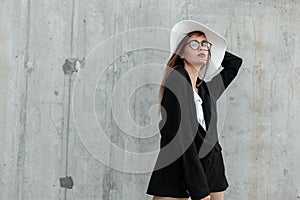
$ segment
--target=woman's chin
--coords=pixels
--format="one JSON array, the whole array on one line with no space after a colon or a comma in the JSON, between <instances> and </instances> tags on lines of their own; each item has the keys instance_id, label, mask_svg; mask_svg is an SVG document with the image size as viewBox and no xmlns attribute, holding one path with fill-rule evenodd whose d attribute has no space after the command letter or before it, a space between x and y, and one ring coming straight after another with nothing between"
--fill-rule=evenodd
<instances>
[{"instance_id":1,"label":"woman's chin","mask_svg":"<svg viewBox=\"0 0 300 200\"><path fill-rule=\"evenodd\" d=\"M200 68L204 66L207 62L207 60L202 60L196 59L198 60L190 60L188 61L189 65L191 65L195 67L200 67Z\"/></svg>"},{"instance_id":2,"label":"woman's chin","mask_svg":"<svg viewBox=\"0 0 300 200\"><path fill-rule=\"evenodd\" d=\"M199 61L201 62L198 61L196 62L194 62L193 65L196 66L200 66L201 67L206 64L206 61Z\"/></svg>"}]
</instances>

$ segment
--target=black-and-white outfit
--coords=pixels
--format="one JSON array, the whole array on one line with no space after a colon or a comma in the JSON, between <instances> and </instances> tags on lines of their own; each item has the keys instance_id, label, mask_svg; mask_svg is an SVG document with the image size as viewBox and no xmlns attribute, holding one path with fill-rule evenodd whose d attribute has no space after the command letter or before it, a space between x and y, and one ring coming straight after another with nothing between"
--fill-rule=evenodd
<instances>
[{"instance_id":1,"label":"black-and-white outfit","mask_svg":"<svg viewBox=\"0 0 300 200\"><path fill-rule=\"evenodd\" d=\"M198 200L207 196L212 192L224 191L229 185L226 178L222 153L222 148L218 141L214 145L207 155L203 158L199 158L199 152L200 148L203 143L203 139L207 134L211 134L217 137L217 122L216 103L219 98L236 76L242 63L242 59L226 51L222 62L223 70L208 82L203 81L198 89L198 93L193 89L189 75L183 66L179 66L174 69L167 78L161 104L166 112L161 112L162 118L159 124L161 137L160 142L160 147L162 148L173 140L176 134L180 134L184 137L188 137L193 136L193 141L178 159L165 167L152 172L146 193L152 195L179 198L186 198L190 197L194 200ZM156 163L157 167L163 160L165 155L160 150ZM197 127L195 137L192 132L192 125L197 123ZM184 77L186 81L180 81L176 74L179 74ZM172 147L174 148L183 148L180 142ZM201 107L203 112L203 116L201 116ZM198 77L197 84L201 81ZM184 108L179 107L184 104Z\"/></svg>"}]
</instances>

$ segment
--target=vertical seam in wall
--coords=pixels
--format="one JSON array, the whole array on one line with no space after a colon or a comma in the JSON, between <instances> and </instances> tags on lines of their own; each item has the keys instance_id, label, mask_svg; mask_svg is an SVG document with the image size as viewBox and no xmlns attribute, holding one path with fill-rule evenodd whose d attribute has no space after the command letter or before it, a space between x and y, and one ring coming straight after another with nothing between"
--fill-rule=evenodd
<instances>
[{"instance_id":1,"label":"vertical seam in wall","mask_svg":"<svg viewBox=\"0 0 300 200\"><path fill-rule=\"evenodd\" d=\"M255 75L257 55L257 49L255 45L254 52L254 67L252 71L252 103L252 107L254 110L254 112L252 116L252 121L253 121L255 125L254 129L255 135L259 134L257 133L260 128L257 124L258 124L259 116L257 116L257 112L256 110L257 108L255 96L255 83L256 85L255 79ZM258 174L258 172L257 168L254 168L252 172L253 173L252 176L253 177L251 181L255 181L251 183L250 189L250 193L251 199L257 199L257 183L256 179ZM253 4L252 0L250 0L250 10L252 21L254 40L254 41L256 45L257 40L256 35L256 29L255 20L253 16ZM257 152L251 152L251 159L254 160L257 153ZM253 140L255 139L254 137Z\"/></svg>"},{"instance_id":2,"label":"vertical seam in wall","mask_svg":"<svg viewBox=\"0 0 300 200\"><path fill-rule=\"evenodd\" d=\"M66 129L64 129L66 132L66 140L65 162L65 175L67 178L68 174L68 169L69 143L70 122L70 114L71 100L71 96L72 88L71 90L72 84L72 74L69 74L67 78L67 82L68 92L67 97L68 99L67 104L64 105L67 107L67 119L64 120L64 123L66 123ZM75 0L73 0L72 3L71 25L70 40L70 53L72 58L73 56L74 51L73 53L74 31L74 26L75 20L74 22L75 16L74 18L75 12ZM65 187L64 194L64 199L66 200L67 198L67 190Z\"/></svg>"},{"instance_id":3,"label":"vertical seam in wall","mask_svg":"<svg viewBox=\"0 0 300 200\"><path fill-rule=\"evenodd\" d=\"M27 109L27 105L28 83L28 71L26 70L28 61L29 61L29 54L30 36L31 6L31 0L27 0L27 7L26 30L26 34L25 53L24 57L23 69L25 73L25 87L24 96L20 95L21 99L20 100L20 123L22 123L22 128L21 128L19 141L18 148L17 169L17 173L16 177L17 185L16 193L17 199L22 199L23 178L24 178L22 173L24 165L25 160L24 156L25 148L25 139L26 129Z\"/></svg>"},{"instance_id":4,"label":"vertical seam in wall","mask_svg":"<svg viewBox=\"0 0 300 200\"><path fill-rule=\"evenodd\" d=\"M186 5L186 19L189 19L189 14L188 7L190 3L190 2L191 1L187 0Z\"/></svg>"},{"instance_id":5,"label":"vertical seam in wall","mask_svg":"<svg viewBox=\"0 0 300 200\"><path fill-rule=\"evenodd\" d=\"M69 142L69 133L70 127L69 129L70 125L70 111L71 95L71 81L72 83L71 77L72 79L71 75L67 75L69 76L68 79L68 104L67 123L67 127L66 132L67 130L66 145L66 158L65 165L66 163L65 168L65 176L69 175L68 174L68 158Z\"/></svg>"},{"instance_id":6,"label":"vertical seam in wall","mask_svg":"<svg viewBox=\"0 0 300 200\"><path fill-rule=\"evenodd\" d=\"M112 91L114 88L114 86L116 82L116 78L115 73L117 70L117 61L116 57L117 53L116 47L117 31L117 20L118 12L117 14L118 8L118 0L115 0L115 2L114 9L115 7L114 14L114 34L114 60L113 58L114 65L114 69L113 71L114 73L112 81ZM112 184L112 182L111 177L112 179L112 170L113 169L109 168L108 178L108 182L109 186L110 187L108 191L109 191L108 195L109 195L110 198L110 191L116 185ZM114 133L115 127L113 120L113 115L110 115L111 119L113 123L112 128L112 132L110 137L111 142L113 140L114 142L114 137L115 131ZM112 155L116 152L110 150L110 165L112 161L112 158L114 158L114 155ZM109 112L111 112L110 110Z\"/></svg>"},{"instance_id":7,"label":"vertical seam in wall","mask_svg":"<svg viewBox=\"0 0 300 200\"><path fill-rule=\"evenodd\" d=\"M17 178L16 180L18 185L17 188L17 193L18 199L22 199L21 192L22 194L23 178L23 174L25 158L24 159L25 145L25 140L26 128L26 124L27 112L26 114L27 108L27 96L28 80L28 76L26 71L25 80L25 84L24 99L24 101L22 97L21 101L20 116L20 120L22 124L22 128L20 134L19 142L18 146L19 146L18 152L17 165Z\"/></svg>"},{"instance_id":8,"label":"vertical seam in wall","mask_svg":"<svg viewBox=\"0 0 300 200\"><path fill-rule=\"evenodd\" d=\"M172 19L171 21L172 17L172 0L169 0L170 4L168 5L170 5L169 10L169 24L168 22L169 26L168 28L172 26L171 25Z\"/></svg>"},{"instance_id":9,"label":"vertical seam in wall","mask_svg":"<svg viewBox=\"0 0 300 200\"><path fill-rule=\"evenodd\" d=\"M111 194L111 192L109 192L113 189L114 185L113 186L111 178L112 176L112 170L109 166L108 168L108 172L106 178L106 179L103 183L104 185L106 180L107 183L105 184L108 185L108 188L103 191L102 197L103 199L110 198ZM114 14L113 27L114 27L113 31L113 35L114 39L113 42L114 54L114 58L116 58L116 44L117 26L117 14L118 4L118 0L114 0ZM117 69L116 68L116 60L114 59L112 60L113 64L113 72L112 85L112 89L114 86L116 77L114 76ZM110 164L112 161L114 151L113 153L111 150L111 148L109 153L110 155ZM114 125L112 125L112 135L110 136L110 140L113 140L114 129ZM112 117L112 115L108 115L111 117ZM112 63L109 64L112 65ZM110 112L109 110L108 112Z\"/></svg>"},{"instance_id":10,"label":"vertical seam in wall","mask_svg":"<svg viewBox=\"0 0 300 200\"><path fill-rule=\"evenodd\" d=\"M116 3L115 4L114 20L114 58L116 58L116 42L117 26L117 16L118 4L118 0L115 0ZM114 60L114 73L116 70L116 60Z\"/></svg>"},{"instance_id":11,"label":"vertical seam in wall","mask_svg":"<svg viewBox=\"0 0 300 200\"><path fill-rule=\"evenodd\" d=\"M67 127L66 132L67 130L66 145L66 167L65 174L67 177L68 173L68 155L69 141L69 137L70 119L70 109L71 97L72 75L68 75L68 104L67 123ZM71 48L70 51L72 56L73 54L73 43L74 25L74 14L75 4L75 0L73 0L72 10L71 27L71 45L70 43Z\"/></svg>"},{"instance_id":12,"label":"vertical seam in wall","mask_svg":"<svg viewBox=\"0 0 300 200\"><path fill-rule=\"evenodd\" d=\"M75 0L73 0L72 3L72 9L71 24L71 42L70 40L71 44L71 48L70 50L72 57L73 55L73 43L74 29L74 22L75 24L74 20L75 16L74 18L75 12Z\"/></svg>"}]
</instances>

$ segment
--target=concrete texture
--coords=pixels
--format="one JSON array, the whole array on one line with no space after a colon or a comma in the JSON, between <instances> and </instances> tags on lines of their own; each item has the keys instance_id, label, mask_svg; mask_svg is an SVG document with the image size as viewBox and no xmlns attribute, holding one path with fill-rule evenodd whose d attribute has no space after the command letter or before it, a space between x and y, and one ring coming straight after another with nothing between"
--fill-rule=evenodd
<instances>
[{"instance_id":1,"label":"concrete texture","mask_svg":"<svg viewBox=\"0 0 300 200\"><path fill-rule=\"evenodd\" d=\"M299 35L300 29L300 0L235 1L231 0L202 1L190 0L139 1L125 0L104 1L94 0L87 1L69 0L36 1L28 0L1 0L0 5L0 134L0 199L19 200L48 200L52 199L71 200L97 200L129 200L152 199L145 194L150 172L135 174L113 169L96 159L90 148L82 142L84 134L77 132L78 125L74 121L73 109L79 110L83 115L87 105L72 108L73 86L77 80L89 85L89 76L76 79L77 73L65 74L62 67L68 57L83 60L101 42L112 36L111 42L103 49L98 49L100 57L90 56L86 65L82 64L82 71L87 70L93 64L105 69L96 86L91 85L95 91L95 111L100 125L111 142L111 146L116 145L131 152L145 152L157 150L159 142L159 135L153 133L153 129L144 130L132 137L127 130L133 127L129 119L141 126L145 126L158 118L155 114L157 100L158 84L149 84L139 88L141 80L147 80L150 74L162 75L163 68L159 71L152 69L153 63L166 64L168 56L168 35L145 31L144 35L137 35L135 43L125 39L118 40L117 34L137 28L158 27L169 29L178 21L184 19L194 19L204 23L226 37L228 42L228 50L242 57L244 62L240 73L220 101L220 108L226 111L220 139L230 187L225 193L225 199L254 199L295 200L300 199L300 123L300 102L299 98L300 88L300 47ZM117 123L111 110L112 106L111 94L118 81L136 67L144 65L148 67L146 72L132 78L124 87L124 94L120 93L119 98L124 97L128 88L136 88L130 99L126 117L122 115L122 121ZM127 163L127 159L110 148L107 153L111 167L117 163ZM75 183L72 189L61 188L59 179L70 175ZM87 91L81 90L79 100L88 100ZM109 55L115 57L113 61L105 60ZM151 166L153 163L140 163L136 164ZM136 48L145 44L150 48ZM120 112L125 110L121 107L116 107ZM98 149L103 150L99 144Z\"/></svg>"}]
</instances>

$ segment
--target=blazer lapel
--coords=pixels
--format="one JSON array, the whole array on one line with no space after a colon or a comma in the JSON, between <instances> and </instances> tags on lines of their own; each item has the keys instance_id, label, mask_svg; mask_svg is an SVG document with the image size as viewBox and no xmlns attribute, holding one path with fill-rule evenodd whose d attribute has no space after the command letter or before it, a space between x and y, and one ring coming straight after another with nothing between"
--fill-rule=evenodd
<instances>
[{"instance_id":1,"label":"blazer lapel","mask_svg":"<svg viewBox=\"0 0 300 200\"><path fill-rule=\"evenodd\" d=\"M198 89L198 93L202 100L203 101L202 106L204 114L204 117L206 125L206 130L208 130L210 124L211 116L211 100L210 96L209 91L205 82L202 82L202 83ZM200 81L200 79L198 79L197 82Z\"/></svg>"},{"instance_id":2,"label":"blazer lapel","mask_svg":"<svg viewBox=\"0 0 300 200\"><path fill-rule=\"evenodd\" d=\"M206 126L206 130L208 130L211 118L211 100L208 88L205 81L204 80L198 89L198 93L202 100L202 105L204 117L205 122ZM185 77L189 82L191 86L192 86L190 78L188 73L184 68L183 66L180 66L179 71L184 72L182 73L186 76ZM200 83L201 80L198 77L196 83L196 84ZM204 132L206 132L200 124L199 125ZM191 89L192 91L192 88Z\"/></svg>"}]
</instances>

